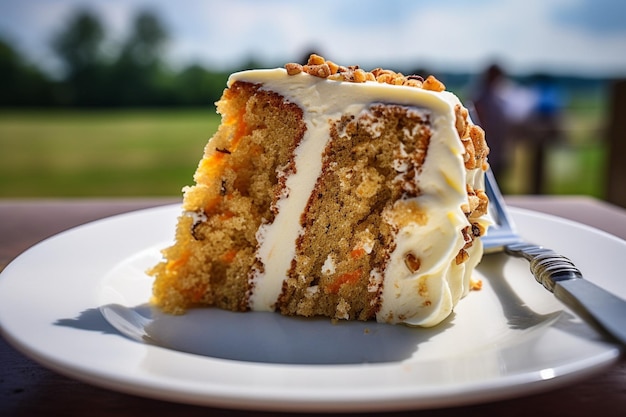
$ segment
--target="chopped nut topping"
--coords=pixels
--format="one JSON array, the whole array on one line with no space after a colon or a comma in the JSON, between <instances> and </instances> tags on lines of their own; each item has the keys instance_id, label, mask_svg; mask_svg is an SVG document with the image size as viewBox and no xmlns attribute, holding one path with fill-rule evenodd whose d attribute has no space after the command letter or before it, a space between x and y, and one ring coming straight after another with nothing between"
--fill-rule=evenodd
<instances>
[{"instance_id":1,"label":"chopped nut topping","mask_svg":"<svg viewBox=\"0 0 626 417\"><path fill-rule=\"evenodd\" d=\"M326 63L329 67L330 69L331 75L336 74L339 70L339 65L338 65L331 61L326 61Z\"/></svg>"},{"instance_id":2,"label":"chopped nut topping","mask_svg":"<svg viewBox=\"0 0 626 417\"><path fill-rule=\"evenodd\" d=\"M405 85L419 88L423 86L423 82L417 79L411 79L407 78L403 83L403 85Z\"/></svg>"},{"instance_id":3,"label":"chopped nut topping","mask_svg":"<svg viewBox=\"0 0 626 417\"><path fill-rule=\"evenodd\" d=\"M445 90L445 85L434 77L435 76L430 75L424 82L422 88L429 90L440 92Z\"/></svg>"},{"instance_id":4,"label":"chopped nut topping","mask_svg":"<svg viewBox=\"0 0 626 417\"><path fill-rule=\"evenodd\" d=\"M485 234L485 230L486 231L484 227L478 223L473 223L472 226L472 235L475 237L479 237Z\"/></svg>"},{"instance_id":5,"label":"chopped nut topping","mask_svg":"<svg viewBox=\"0 0 626 417\"><path fill-rule=\"evenodd\" d=\"M321 78L327 78L331 75L331 71L329 65L325 63L322 64L306 65L303 67L303 71L311 75Z\"/></svg>"},{"instance_id":6,"label":"chopped nut topping","mask_svg":"<svg viewBox=\"0 0 626 417\"><path fill-rule=\"evenodd\" d=\"M299 64L295 63L289 63L285 65L286 70L289 75L295 75L301 73L303 70L303 66Z\"/></svg>"},{"instance_id":7,"label":"chopped nut topping","mask_svg":"<svg viewBox=\"0 0 626 417\"><path fill-rule=\"evenodd\" d=\"M455 105L455 126L460 138L466 138L468 135L468 111L459 104Z\"/></svg>"},{"instance_id":8,"label":"chopped nut topping","mask_svg":"<svg viewBox=\"0 0 626 417\"><path fill-rule=\"evenodd\" d=\"M462 205L462 209L466 216L470 219L475 219L487 214L488 206L488 197L484 191L485 190L475 190L467 183L466 188L468 199L469 205Z\"/></svg>"},{"instance_id":9,"label":"chopped nut topping","mask_svg":"<svg viewBox=\"0 0 626 417\"><path fill-rule=\"evenodd\" d=\"M296 75L302 72L318 77L332 80L359 83L370 81L374 81L387 84L413 87L440 92L445 90L445 85L431 75L425 81L423 77L416 75L410 75L406 76L401 73L397 73L391 70L377 68L371 71L366 71L356 66L340 66L332 61L326 60L321 56L316 54L311 54L305 66L295 63L289 63L285 65L288 75Z\"/></svg>"},{"instance_id":10,"label":"chopped nut topping","mask_svg":"<svg viewBox=\"0 0 626 417\"><path fill-rule=\"evenodd\" d=\"M365 71L361 69L358 69L354 71L354 82L358 83L365 82L367 77Z\"/></svg>"},{"instance_id":11,"label":"chopped nut topping","mask_svg":"<svg viewBox=\"0 0 626 417\"><path fill-rule=\"evenodd\" d=\"M411 273L414 273L418 271L421 265L421 263L420 259L416 257L413 253L407 253L405 256L405 263L407 267Z\"/></svg>"},{"instance_id":12,"label":"chopped nut topping","mask_svg":"<svg viewBox=\"0 0 626 417\"><path fill-rule=\"evenodd\" d=\"M465 249L461 249L457 255L455 261L457 265L461 264L465 262L469 259L469 255L467 251Z\"/></svg>"},{"instance_id":13,"label":"chopped nut topping","mask_svg":"<svg viewBox=\"0 0 626 417\"><path fill-rule=\"evenodd\" d=\"M312 66L316 65L320 65L326 63L326 60L322 57L316 54L311 54L308 60L307 65Z\"/></svg>"},{"instance_id":14,"label":"chopped nut topping","mask_svg":"<svg viewBox=\"0 0 626 417\"><path fill-rule=\"evenodd\" d=\"M489 199L487 195L484 190L477 190L476 194L479 199L479 204L475 211L472 214L471 218L478 217L487 214L488 208Z\"/></svg>"},{"instance_id":15,"label":"chopped nut topping","mask_svg":"<svg viewBox=\"0 0 626 417\"><path fill-rule=\"evenodd\" d=\"M474 291L478 291L482 289L482 280L477 280L471 279L470 282L470 290Z\"/></svg>"},{"instance_id":16,"label":"chopped nut topping","mask_svg":"<svg viewBox=\"0 0 626 417\"><path fill-rule=\"evenodd\" d=\"M485 140L485 133L482 128L469 122L467 110L458 105L455 108L455 126L465 148L464 161L466 169L482 168L484 170L488 168L487 159L489 149Z\"/></svg>"},{"instance_id":17,"label":"chopped nut topping","mask_svg":"<svg viewBox=\"0 0 626 417\"><path fill-rule=\"evenodd\" d=\"M474 147L475 153L474 157L475 157L476 168L481 167L483 162L486 158L489 152L489 149L486 143L485 138L485 134L484 130L480 127L476 125L472 125L469 129L469 135L472 141Z\"/></svg>"}]
</instances>

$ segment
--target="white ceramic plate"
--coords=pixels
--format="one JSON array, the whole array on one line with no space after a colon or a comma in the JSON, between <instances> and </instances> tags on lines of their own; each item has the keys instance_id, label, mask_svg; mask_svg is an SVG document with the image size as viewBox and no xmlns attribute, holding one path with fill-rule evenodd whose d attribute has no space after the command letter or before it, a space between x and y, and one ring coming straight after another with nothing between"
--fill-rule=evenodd
<instances>
[{"instance_id":1,"label":"white ceramic plate","mask_svg":"<svg viewBox=\"0 0 626 417\"><path fill-rule=\"evenodd\" d=\"M172 317L152 312L146 303L150 295L151 279L143 272L159 259L159 249L170 243L179 206L167 206L112 217L69 230L32 247L7 266L0 276L0 322L3 335L22 352L55 371L96 385L133 394L179 402L246 409L293 411L383 411L451 406L513 397L553 388L590 375L616 362L620 348L607 342L567 310L532 278L525 261L494 254L486 257L479 269L484 288L461 300L453 316L434 329L415 329L399 326L286 318L274 313L232 313L209 309L196 310L184 316ZM588 279L626 298L626 281L615 279L621 274L620 261L626 257L626 242L594 229L554 217L523 210L512 210L519 229L526 238L554 249L574 260ZM98 308L107 305L145 316L147 338L163 346L137 342L121 335L103 319Z\"/></svg>"}]
</instances>

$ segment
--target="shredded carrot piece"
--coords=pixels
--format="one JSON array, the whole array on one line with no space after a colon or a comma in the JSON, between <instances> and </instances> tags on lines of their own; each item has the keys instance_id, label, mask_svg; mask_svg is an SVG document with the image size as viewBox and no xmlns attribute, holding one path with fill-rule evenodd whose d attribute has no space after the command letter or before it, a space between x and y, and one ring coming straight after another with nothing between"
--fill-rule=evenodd
<instances>
[{"instance_id":1,"label":"shredded carrot piece","mask_svg":"<svg viewBox=\"0 0 626 417\"><path fill-rule=\"evenodd\" d=\"M227 210L219 216L219 220L222 221L228 220L234 217L235 215L235 214L228 210Z\"/></svg>"},{"instance_id":2,"label":"shredded carrot piece","mask_svg":"<svg viewBox=\"0 0 626 417\"><path fill-rule=\"evenodd\" d=\"M361 248L359 248L352 250L350 253L351 258L354 259L359 259L363 257L366 254L365 249Z\"/></svg>"},{"instance_id":3,"label":"shredded carrot piece","mask_svg":"<svg viewBox=\"0 0 626 417\"><path fill-rule=\"evenodd\" d=\"M234 249L231 249L221 256L221 258L220 258L223 263L231 263L234 259L238 251Z\"/></svg>"},{"instance_id":4,"label":"shredded carrot piece","mask_svg":"<svg viewBox=\"0 0 626 417\"><path fill-rule=\"evenodd\" d=\"M227 156L236 150L242 138L246 135L248 128L244 120L244 110L235 115L227 118L224 123L227 125L235 125L235 131L232 136L230 144L226 148L229 152L221 152L217 150L203 158L199 171L203 171L203 178L220 178L226 166Z\"/></svg>"},{"instance_id":5,"label":"shredded carrot piece","mask_svg":"<svg viewBox=\"0 0 626 417\"><path fill-rule=\"evenodd\" d=\"M362 271L360 269L355 271L346 273L340 275L330 284L326 287L326 291L329 293L335 294L339 292L340 288L345 284L353 284L357 282L361 276Z\"/></svg>"},{"instance_id":6,"label":"shredded carrot piece","mask_svg":"<svg viewBox=\"0 0 626 417\"><path fill-rule=\"evenodd\" d=\"M214 211L220 203L222 199L219 197L215 197L206 202L203 207L204 213L208 215Z\"/></svg>"},{"instance_id":7,"label":"shredded carrot piece","mask_svg":"<svg viewBox=\"0 0 626 417\"><path fill-rule=\"evenodd\" d=\"M204 295L206 292L206 286L202 285L200 285L190 289L189 294L191 301L195 303L201 300Z\"/></svg>"},{"instance_id":8,"label":"shredded carrot piece","mask_svg":"<svg viewBox=\"0 0 626 417\"><path fill-rule=\"evenodd\" d=\"M204 172L209 176L214 177L219 176L223 170L224 160L226 154L219 152L217 152L208 156L202 160L200 169Z\"/></svg>"},{"instance_id":9,"label":"shredded carrot piece","mask_svg":"<svg viewBox=\"0 0 626 417\"><path fill-rule=\"evenodd\" d=\"M181 255L178 259L171 260L167 262L166 266L166 270L169 272L178 268L185 264L189 259L191 254L190 251L186 250Z\"/></svg>"},{"instance_id":10,"label":"shredded carrot piece","mask_svg":"<svg viewBox=\"0 0 626 417\"><path fill-rule=\"evenodd\" d=\"M229 149L230 152L234 152L238 146L241 139L247 133L248 127L244 120L245 110L243 110L238 112L238 113L227 118L224 122L227 125L236 125L236 128L231 140L231 143Z\"/></svg>"}]
</instances>

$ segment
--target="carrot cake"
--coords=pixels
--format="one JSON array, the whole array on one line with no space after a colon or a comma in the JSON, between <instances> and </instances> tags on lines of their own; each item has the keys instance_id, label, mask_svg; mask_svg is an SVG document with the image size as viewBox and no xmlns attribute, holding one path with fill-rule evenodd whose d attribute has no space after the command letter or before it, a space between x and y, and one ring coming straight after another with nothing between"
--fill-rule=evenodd
<instances>
[{"instance_id":1,"label":"carrot cake","mask_svg":"<svg viewBox=\"0 0 626 417\"><path fill-rule=\"evenodd\" d=\"M216 108L223 118L215 135L209 140L194 177L194 184L186 187L173 245L163 250L163 260L148 272L155 277L152 302L166 312L180 314L193 307L209 306L236 311L277 311L285 315L326 316L335 319L364 320L432 327L448 317L459 300L470 292L473 271L483 255L480 239L488 224L484 180L488 151L483 130L469 119L467 108L434 77L407 76L388 70L340 66L313 54L306 65L288 64L283 68L245 71L233 74Z\"/></svg>"}]
</instances>

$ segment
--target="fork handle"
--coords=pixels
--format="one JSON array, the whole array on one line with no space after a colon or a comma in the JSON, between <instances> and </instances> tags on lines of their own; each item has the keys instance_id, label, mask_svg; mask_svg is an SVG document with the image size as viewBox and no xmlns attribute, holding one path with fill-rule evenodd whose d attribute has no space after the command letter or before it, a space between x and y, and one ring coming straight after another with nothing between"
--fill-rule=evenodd
<instances>
[{"instance_id":1,"label":"fork handle","mask_svg":"<svg viewBox=\"0 0 626 417\"><path fill-rule=\"evenodd\" d=\"M530 269L535 279L556 296L560 300L588 322L598 327L623 345L626 345L626 301L584 279L579 269L567 258L549 249L536 245L525 243L507 245L504 250L510 255L527 259L530 263Z\"/></svg>"},{"instance_id":2,"label":"fork handle","mask_svg":"<svg viewBox=\"0 0 626 417\"><path fill-rule=\"evenodd\" d=\"M505 252L516 257L522 257L526 259L530 262L530 270L537 281L550 291L554 292L555 286L558 282L576 279L582 279L583 276L579 269L567 258L553 251L534 244L524 243L518 243L505 246Z\"/></svg>"}]
</instances>

